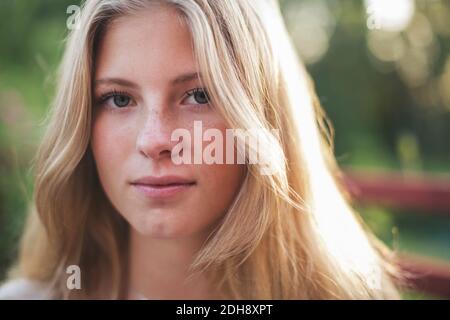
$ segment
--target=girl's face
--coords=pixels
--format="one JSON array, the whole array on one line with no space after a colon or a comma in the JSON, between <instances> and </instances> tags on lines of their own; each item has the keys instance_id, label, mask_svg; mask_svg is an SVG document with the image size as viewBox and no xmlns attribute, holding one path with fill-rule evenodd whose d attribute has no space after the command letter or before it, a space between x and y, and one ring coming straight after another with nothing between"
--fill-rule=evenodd
<instances>
[{"instance_id":1,"label":"girl's face","mask_svg":"<svg viewBox=\"0 0 450 320\"><path fill-rule=\"evenodd\" d=\"M226 212L238 191L245 173L244 165L228 164L174 164L170 153L178 141L171 141L172 132L180 128L189 130L194 141L194 121L202 121L203 130L210 128L219 129L225 138L226 123L208 102L206 91L201 87L189 29L182 24L177 12L170 8L156 7L136 15L121 17L112 22L100 41L96 58L94 116L91 145L101 183L106 194L117 211L130 223L131 227L141 234L161 238L185 237L208 232Z\"/></svg>"}]
</instances>

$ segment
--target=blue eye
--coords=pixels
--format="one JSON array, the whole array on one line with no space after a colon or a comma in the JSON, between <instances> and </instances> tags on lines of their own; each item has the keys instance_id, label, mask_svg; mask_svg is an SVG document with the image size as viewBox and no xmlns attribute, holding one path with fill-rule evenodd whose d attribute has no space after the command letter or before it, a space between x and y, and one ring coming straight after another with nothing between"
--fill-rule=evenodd
<instances>
[{"instance_id":1,"label":"blue eye","mask_svg":"<svg viewBox=\"0 0 450 320\"><path fill-rule=\"evenodd\" d=\"M194 101L195 102L190 102L187 104L208 104L210 101L209 97L206 91L203 89L196 88L186 93L187 97L187 99L193 99Z\"/></svg>"},{"instance_id":2,"label":"blue eye","mask_svg":"<svg viewBox=\"0 0 450 320\"><path fill-rule=\"evenodd\" d=\"M132 98L126 93L114 91L105 94L100 97L99 102L101 104L112 103L111 107L120 108L124 108L130 105L132 101Z\"/></svg>"},{"instance_id":3,"label":"blue eye","mask_svg":"<svg viewBox=\"0 0 450 320\"><path fill-rule=\"evenodd\" d=\"M116 106L120 108L128 106L130 102L130 97L123 95L114 95L113 97L113 101Z\"/></svg>"}]
</instances>

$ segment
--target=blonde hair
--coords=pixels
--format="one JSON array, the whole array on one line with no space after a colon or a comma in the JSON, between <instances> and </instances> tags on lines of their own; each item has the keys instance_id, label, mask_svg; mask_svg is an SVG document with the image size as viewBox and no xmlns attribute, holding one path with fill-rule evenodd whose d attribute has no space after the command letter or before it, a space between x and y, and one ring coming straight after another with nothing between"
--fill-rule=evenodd
<instances>
[{"instance_id":1,"label":"blonde hair","mask_svg":"<svg viewBox=\"0 0 450 320\"><path fill-rule=\"evenodd\" d=\"M392 280L391 252L375 239L354 213L340 182L340 173L333 154L333 132L316 98L311 80L296 55L283 22L278 3L274 0L91 0L84 3L78 27L70 34L60 71L60 80L48 127L37 155L34 206L23 239L17 269L19 275L50 283L60 298L93 298L102 286L109 285L111 298L123 298L126 290L128 226L111 206L99 183L89 143L92 121L92 81L97 43L110 22L117 17L134 13L155 4L166 5L176 9L191 31L196 58L212 103L232 128L279 129L275 147L268 145L260 155L280 169L271 175L262 175L258 164L247 164L247 174L239 192L217 229L213 231L191 265L192 272L209 272L224 298L237 299L342 299L397 298L398 294ZM83 290L72 293L67 291L65 267L78 264L83 272Z\"/></svg>"}]
</instances>

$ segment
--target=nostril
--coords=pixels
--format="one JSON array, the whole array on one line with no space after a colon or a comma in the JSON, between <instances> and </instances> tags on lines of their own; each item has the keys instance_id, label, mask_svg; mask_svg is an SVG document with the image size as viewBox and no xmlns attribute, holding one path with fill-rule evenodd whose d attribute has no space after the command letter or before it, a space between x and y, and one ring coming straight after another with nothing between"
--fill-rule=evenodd
<instances>
[{"instance_id":1,"label":"nostril","mask_svg":"<svg viewBox=\"0 0 450 320\"><path fill-rule=\"evenodd\" d=\"M172 143L170 140L170 136L162 133L148 132L150 133L144 133L139 135L136 142L136 150L142 155L149 158L157 159L163 157L170 157L171 153Z\"/></svg>"},{"instance_id":2,"label":"nostril","mask_svg":"<svg viewBox=\"0 0 450 320\"><path fill-rule=\"evenodd\" d=\"M166 156L171 156L171 151L169 150L164 150L160 152L160 155L161 157Z\"/></svg>"}]
</instances>

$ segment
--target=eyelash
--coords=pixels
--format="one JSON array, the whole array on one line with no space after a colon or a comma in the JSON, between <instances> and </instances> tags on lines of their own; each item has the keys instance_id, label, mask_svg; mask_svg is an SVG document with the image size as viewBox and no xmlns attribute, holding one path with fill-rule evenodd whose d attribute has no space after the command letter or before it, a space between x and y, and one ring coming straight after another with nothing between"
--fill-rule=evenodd
<instances>
[{"instance_id":1,"label":"eyelash","mask_svg":"<svg viewBox=\"0 0 450 320\"><path fill-rule=\"evenodd\" d=\"M133 100L130 94L124 91L122 91L112 90L112 91L102 94L97 100L97 104L102 105L104 105L107 100L111 98L113 98L117 96L125 96L129 98L131 100ZM198 104L192 105L192 108L196 109L201 109L208 105L210 100L209 101L209 96L205 88L194 88L184 93L185 98L183 100L187 98L191 97L198 93L205 93L208 102L203 104ZM115 108L119 109L121 108L117 107Z\"/></svg>"},{"instance_id":2,"label":"eyelash","mask_svg":"<svg viewBox=\"0 0 450 320\"><path fill-rule=\"evenodd\" d=\"M131 100L131 96L127 92L121 91L112 90L112 91L106 93L101 95L100 96L97 101L100 104L104 104L107 100L116 96L126 96L130 98Z\"/></svg>"}]
</instances>

